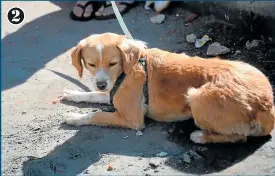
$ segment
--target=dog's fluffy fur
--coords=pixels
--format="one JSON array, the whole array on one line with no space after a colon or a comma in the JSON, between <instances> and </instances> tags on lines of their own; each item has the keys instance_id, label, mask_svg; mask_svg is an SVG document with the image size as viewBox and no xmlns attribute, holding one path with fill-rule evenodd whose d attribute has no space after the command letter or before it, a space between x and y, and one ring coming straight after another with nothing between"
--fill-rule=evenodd
<instances>
[{"instance_id":1,"label":"dog's fluffy fur","mask_svg":"<svg viewBox=\"0 0 275 176\"><path fill-rule=\"evenodd\" d=\"M262 136L269 135L274 127L274 115L273 92L269 81L263 73L254 67L244 62L224 60L216 58L206 59L198 57L191 57L184 54L177 54L157 49L147 49L145 43L138 41L128 39L124 36L111 33L105 33L103 34L93 35L83 40L73 49L72 56L72 62L78 72L81 78L84 66L96 80L107 82L106 90L102 91L91 92L65 91L64 98L71 101L78 102L109 103L110 97L109 93L120 73L125 72L126 77L115 95L113 100L116 110L114 113L106 112L94 112L87 114L73 114L66 119L66 123L73 125L84 125L88 124L108 126L119 126L137 130L144 128L144 118L145 112L151 118L158 121L172 122L173 121L181 121L189 118L193 118L196 124L201 130L192 133L190 139L196 143L222 143L229 142L246 141L247 136ZM137 63L140 57L147 57L149 105L145 107L142 97L142 91L146 78L145 70Z\"/></svg>"}]
</instances>

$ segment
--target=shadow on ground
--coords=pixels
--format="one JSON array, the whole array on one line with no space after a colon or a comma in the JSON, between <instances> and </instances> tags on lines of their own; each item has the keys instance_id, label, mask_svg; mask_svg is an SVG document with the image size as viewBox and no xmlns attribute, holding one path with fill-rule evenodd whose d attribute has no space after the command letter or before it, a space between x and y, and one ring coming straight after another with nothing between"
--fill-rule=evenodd
<instances>
[{"instance_id":1,"label":"shadow on ground","mask_svg":"<svg viewBox=\"0 0 275 176\"><path fill-rule=\"evenodd\" d=\"M50 61L71 48L80 40L85 36L89 35L93 31L89 29L87 24L78 25L74 22L68 23L69 17L69 8L70 4L66 3L58 3L62 9L58 11L42 16L24 25L17 31L7 35L2 40L2 54L1 59L2 75L6 75L2 77L2 90L10 89L23 83L36 72L45 66ZM94 31L101 31L95 26L93 26Z\"/></svg>"},{"instance_id":2,"label":"shadow on ground","mask_svg":"<svg viewBox=\"0 0 275 176\"><path fill-rule=\"evenodd\" d=\"M73 6L73 2L51 2L61 7L61 10L50 13L35 19L25 24L18 30L5 36L2 40L2 52L1 59L2 76L2 85L1 89L4 90L10 89L23 83L39 70L43 68L49 62L54 59L58 59L58 56L75 46L80 40L94 33L112 32L121 33L121 30L115 19L106 21L96 21L96 20L85 22L79 22L73 21L69 18L69 14Z\"/></svg>"},{"instance_id":3,"label":"shadow on ground","mask_svg":"<svg viewBox=\"0 0 275 176\"><path fill-rule=\"evenodd\" d=\"M217 172L225 169L236 163L240 162L253 153L271 138L271 136L259 138L249 138L247 143L239 144L207 145L199 145L192 143L189 139L190 133L196 129L192 120L179 123L161 124L149 120L146 122L147 128L143 131L145 135L141 137L136 136L132 136L127 139L123 139L123 135L136 132L124 129L90 126L80 127L76 128L71 126L63 125L60 128L64 130L80 130L76 134L61 145L55 147L53 151L41 158L32 157L23 163L23 171L24 175L44 175L63 174L76 175L85 172L88 167L98 162L103 154L109 154L148 158L155 157L157 152L170 150L168 141L175 143L186 150L182 153L169 151L169 157L164 164L184 173L201 174ZM183 153L189 153L192 161L191 164L184 162ZM163 132L167 132L166 137L163 137ZM104 171L105 166L102 166Z\"/></svg>"},{"instance_id":4,"label":"shadow on ground","mask_svg":"<svg viewBox=\"0 0 275 176\"><path fill-rule=\"evenodd\" d=\"M271 139L270 135L265 137L255 138L248 138L248 141L246 143L224 144L216 144L200 145L192 143L189 138L191 132L192 132L197 128L192 120L185 121L187 122L174 123L174 128L173 132L169 134L169 140L173 141L183 146L189 150L189 155L191 155L191 159L193 160L191 164L185 163L182 156L177 156L170 158L166 161L166 164L176 169L186 173L199 174L203 174L217 172L221 171L235 164L240 162L252 154L263 145Z\"/></svg>"}]
</instances>

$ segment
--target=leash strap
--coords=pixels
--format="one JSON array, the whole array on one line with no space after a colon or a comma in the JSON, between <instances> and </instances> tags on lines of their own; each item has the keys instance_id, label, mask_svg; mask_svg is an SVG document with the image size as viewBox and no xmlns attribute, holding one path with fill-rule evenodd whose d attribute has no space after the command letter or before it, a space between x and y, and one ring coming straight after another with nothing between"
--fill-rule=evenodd
<instances>
[{"instance_id":1,"label":"leash strap","mask_svg":"<svg viewBox=\"0 0 275 176\"><path fill-rule=\"evenodd\" d=\"M116 17L119 23L119 24L127 38L133 39L133 38L124 22L124 21L119 11L115 2L116 1L111 1L111 4ZM144 86L143 87L143 95L145 100L145 104L149 105L148 104L148 78L147 67L147 63L145 58L141 58L140 57L139 62L143 67L146 75L146 81ZM125 78L125 72L121 73L117 80L113 88L110 93L110 102L113 106L113 98L118 89Z\"/></svg>"},{"instance_id":2,"label":"leash strap","mask_svg":"<svg viewBox=\"0 0 275 176\"><path fill-rule=\"evenodd\" d=\"M125 24L123 19L121 15L115 2L116 1L111 1L112 7L116 17L118 21L120 26L122 29L124 33L128 38L133 39L133 38Z\"/></svg>"}]
</instances>

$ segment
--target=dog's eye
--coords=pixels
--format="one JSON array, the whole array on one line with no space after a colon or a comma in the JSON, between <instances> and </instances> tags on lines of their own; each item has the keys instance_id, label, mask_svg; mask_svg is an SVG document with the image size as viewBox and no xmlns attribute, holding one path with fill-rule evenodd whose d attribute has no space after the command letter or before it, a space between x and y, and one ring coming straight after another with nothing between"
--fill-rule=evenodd
<instances>
[{"instance_id":1,"label":"dog's eye","mask_svg":"<svg viewBox=\"0 0 275 176\"><path fill-rule=\"evenodd\" d=\"M95 67L95 64L89 63L88 64L89 66L94 67Z\"/></svg>"},{"instance_id":2,"label":"dog's eye","mask_svg":"<svg viewBox=\"0 0 275 176\"><path fill-rule=\"evenodd\" d=\"M114 66L118 63L117 62L113 62L109 64L110 67Z\"/></svg>"}]
</instances>

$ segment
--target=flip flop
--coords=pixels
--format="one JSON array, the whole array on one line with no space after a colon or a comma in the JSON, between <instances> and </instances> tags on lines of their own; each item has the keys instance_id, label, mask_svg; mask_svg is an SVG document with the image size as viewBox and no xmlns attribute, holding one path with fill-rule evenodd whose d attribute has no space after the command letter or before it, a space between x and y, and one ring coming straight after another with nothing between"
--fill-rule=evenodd
<instances>
[{"instance_id":1,"label":"flip flop","mask_svg":"<svg viewBox=\"0 0 275 176\"><path fill-rule=\"evenodd\" d=\"M93 19L95 12L98 10L99 6L96 2L92 1L88 1L84 4L86 5L80 4L77 2L76 3L74 7L74 8L77 7L81 8L82 12L80 16L77 16L72 9L72 12L71 10L70 16L72 20L77 21L88 21L92 19ZM93 8L89 10L91 10L90 14L86 15L85 16L85 11L87 14L87 9L89 8ZM89 7L90 6L92 7Z\"/></svg>"},{"instance_id":2,"label":"flip flop","mask_svg":"<svg viewBox=\"0 0 275 176\"><path fill-rule=\"evenodd\" d=\"M99 20L106 20L116 18L116 17L113 11L111 3L110 3L107 2L103 4L95 13L94 19ZM129 10L136 6L138 3L139 2L135 1L131 3L123 2L119 2L117 5L121 15L122 15L126 14ZM103 15L105 9L106 10L107 8L111 8L112 12L112 14L107 15ZM125 9L121 10L120 7L120 5L124 5L126 6ZM100 15L97 15L97 13L100 13Z\"/></svg>"}]
</instances>

